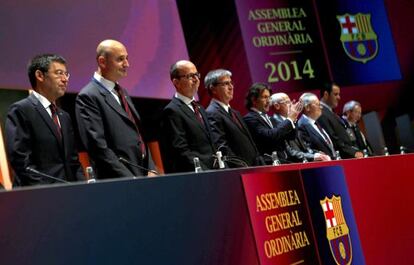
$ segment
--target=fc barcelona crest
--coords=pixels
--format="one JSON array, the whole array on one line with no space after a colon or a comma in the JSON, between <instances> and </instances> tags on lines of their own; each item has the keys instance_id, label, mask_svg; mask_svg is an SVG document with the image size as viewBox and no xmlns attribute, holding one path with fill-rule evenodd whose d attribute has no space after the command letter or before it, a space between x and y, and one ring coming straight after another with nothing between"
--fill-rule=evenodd
<instances>
[{"instance_id":1,"label":"fc barcelona crest","mask_svg":"<svg viewBox=\"0 0 414 265\"><path fill-rule=\"evenodd\" d=\"M341 35L340 39L346 54L353 60L364 63L373 59L377 55L378 49L377 35L373 30L371 24L371 14L364 14L360 13L353 15L347 13L347 14L337 16L337 18L341 27Z\"/></svg>"},{"instance_id":2,"label":"fc barcelona crest","mask_svg":"<svg viewBox=\"0 0 414 265\"><path fill-rule=\"evenodd\" d=\"M320 202L324 215L326 223L327 231L327 237L332 255L337 265L347 265L351 264L352 258L352 248L351 241L349 233L349 229L346 223L342 209L341 198L340 196L333 196L332 199L326 197L322 200Z\"/></svg>"}]
</instances>

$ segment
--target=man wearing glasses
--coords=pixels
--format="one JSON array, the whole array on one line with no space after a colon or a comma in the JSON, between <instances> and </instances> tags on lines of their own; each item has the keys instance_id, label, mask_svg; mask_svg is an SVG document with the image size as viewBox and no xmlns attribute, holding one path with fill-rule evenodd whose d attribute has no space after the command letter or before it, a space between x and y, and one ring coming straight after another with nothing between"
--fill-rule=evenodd
<instances>
[{"instance_id":1,"label":"man wearing glasses","mask_svg":"<svg viewBox=\"0 0 414 265\"><path fill-rule=\"evenodd\" d=\"M305 142L309 143L311 148L317 150L324 153L324 154L329 155L331 159L336 159L336 151L333 144L332 140L327 132L323 129L318 120L322 114L322 108L319 100L315 94L311 93L303 93L300 98L303 103L303 114L300 118L298 122L298 126L302 136Z\"/></svg>"},{"instance_id":2,"label":"man wearing glasses","mask_svg":"<svg viewBox=\"0 0 414 265\"><path fill-rule=\"evenodd\" d=\"M300 134L297 129L297 126L295 126L295 130L291 137L286 138L286 147L289 158L293 162L316 161L328 161L332 159L329 156L323 153L316 150L310 148L308 143L304 142ZM273 118L276 122L276 124L280 124L289 118L292 119L292 111L289 110L292 105L292 103L288 95L284 93L276 93L271 96L271 106L274 112Z\"/></svg>"},{"instance_id":3,"label":"man wearing glasses","mask_svg":"<svg viewBox=\"0 0 414 265\"><path fill-rule=\"evenodd\" d=\"M28 64L28 74L31 85L34 91L26 98L13 104L8 111L6 122L6 143L9 160L14 172L14 186L24 186L55 183L56 182L72 181L83 179L83 176L75 146L74 133L71 120L69 114L56 106L56 100L64 95L68 85L69 75L67 71L65 59L59 55L51 54L42 54L34 57Z\"/></svg>"},{"instance_id":4,"label":"man wearing glasses","mask_svg":"<svg viewBox=\"0 0 414 265\"><path fill-rule=\"evenodd\" d=\"M217 69L209 72L206 76L204 82L205 86L208 90L208 92L212 99L207 109L207 113L210 125L212 129L214 142L218 148L226 157L228 166L233 167L237 167L256 166L264 164L263 160L260 155L255 143L247 127L238 111L230 107L230 102L233 98L234 88L234 84L231 79L232 73L224 69Z\"/></svg>"},{"instance_id":5,"label":"man wearing glasses","mask_svg":"<svg viewBox=\"0 0 414 265\"><path fill-rule=\"evenodd\" d=\"M192 62L184 60L180 60L172 65L170 69L170 78L176 90L176 92L170 103L164 108L162 116L162 133L161 145L165 172L170 173L195 171L194 158L197 157L203 170L213 169L214 157L216 150L211 137L211 131L204 108L195 101L194 97L197 93L200 82L200 74Z\"/></svg>"}]
</instances>

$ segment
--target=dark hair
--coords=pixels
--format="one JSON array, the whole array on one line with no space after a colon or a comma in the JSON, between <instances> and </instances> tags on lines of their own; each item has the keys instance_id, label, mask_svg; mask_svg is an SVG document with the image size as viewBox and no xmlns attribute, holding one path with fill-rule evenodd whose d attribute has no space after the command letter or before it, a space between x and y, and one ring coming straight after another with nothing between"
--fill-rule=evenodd
<instances>
[{"instance_id":1,"label":"dark hair","mask_svg":"<svg viewBox=\"0 0 414 265\"><path fill-rule=\"evenodd\" d=\"M249 89L245 99L245 106L249 111L253 104L253 100L259 98L259 97L263 92L264 90L268 90L270 94L272 94L272 90L268 84L264 83L254 83Z\"/></svg>"},{"instance_id":2,"label":"dark hair","mask_svg":"<svg viewBox=\"0 0 414 265\"><path fill-rule=\"evenodd\" d=\"M327 82L325 82L322 86L320 90L320 97L323 97L325 91L329 93L327 94L331 94L333 87L337 85L335 82L331 81Z\"/></svg>"},{"instance_id":3,"label":"dark hair","mask_svg":"<svg viewBox=\"0 0 414 265\"><path fill-rule=\"evenodd\" d=\"M42 55L37 55L28 63L27 68L28 75L32 88L36 88L36 78L35 73L38 69L39 70L43 73L49 72L48 71L52 62L57 62L66 65L66 61L62 56L55 54L40 54Z\"/></svg>"},{"instance_id":4,"label":"dark hair","mask_svg":"<svg viewBox=\"0 0 414 265\"><path fill-rule=\"evenodd\" d=\"M205 78L204 81L205 88L207 88L208 93L211 97L212 95L212 90L211 92L212 87L217 85L219 78L227 76L231 77L232 75L232 74L229 70L223 69L218 69L208 72L208 73Z\"/></svg>"}]
</instances>

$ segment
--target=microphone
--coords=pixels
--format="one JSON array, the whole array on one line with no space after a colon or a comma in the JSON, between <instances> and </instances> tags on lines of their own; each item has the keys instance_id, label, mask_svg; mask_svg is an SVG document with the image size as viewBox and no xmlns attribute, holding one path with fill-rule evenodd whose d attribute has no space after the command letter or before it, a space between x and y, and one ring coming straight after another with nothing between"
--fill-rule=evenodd
<instances>
[{"instance_id":1,"label":"microphone","mask_svg":"<svg viewBox=\"0 0 414 265\"><path fill-rule=\"evenodd\" d=\"M215 157L214 165L215 165L217 161L218 164L219 169L222 169L226 167L225 165L223 156L221 151L217 151L215 156L214 154L213 157Z\"/></svg>"},{"instance_id":2,"label":"microphone","mask_svg":"<svg viewBox=\"0 0 414 265\"><path fill-rule=\"evenodd\" d=\"M136 168L138 168L145 171L150 172L154 174L159 175L159 172L144 167L131 162L128 160L122 157L118 157L119 161L125 164L127 164Z\"/></svg>"},{"instance_id":3,"label":"microphone","mask_svg":"<svg viewBox=\"0 0 414 265\"><path fill-rule=\"evenodd\" d=\"M293 162L279 157L277 155L277 151L275 154L275 150L273 153L272 151L272 155L265 153L263 155L272 159L272 165L275 165L275 163L279 162L280 163L276 165L278 165L285 164L289 164Z\"/></svg>"},{"instance_id":4,"label":"microphone","mask_svg":"<svg viewBox=\"0 0 414 265\"><path fill-rule=\"evenodd\" d=\"M58 182L65 183L71 183L69 182L52 176L39 171L29 166L27 166L25 170L30 173L40 176L45 178L54 180Z\"/></svg>"}]
</instances>

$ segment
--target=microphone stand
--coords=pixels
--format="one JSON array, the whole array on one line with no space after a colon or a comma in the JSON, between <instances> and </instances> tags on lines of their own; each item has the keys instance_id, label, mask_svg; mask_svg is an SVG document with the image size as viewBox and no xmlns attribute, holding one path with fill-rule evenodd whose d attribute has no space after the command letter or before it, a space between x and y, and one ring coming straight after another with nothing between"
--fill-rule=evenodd
<instances>
[{"instance_id":1,"label":"microphone stand","mask_svg":"<svg viewBox=\"0 0 414 265\"><path fill-rule=\"evenodd\" d=\"M131 162L126 159L122 157L120 157L118 158L121 163L127 164L134 167L145 171L150 172L156 175L159 175L159 172L144 167Z\"/></svg>"},{"instance_id":2,"label":"microphone stand","mask_svg":"<svg viewBox=\"0 0 414 265\"><path fill-rule=\"evenodd\" d=\"M62 179L57 178L47 174L41 172L29 166L25 168L25 170L30 173L40 176L44 178L55 180L55 181L68 184L69 182Z\"/></svg>"}]
</instances>

